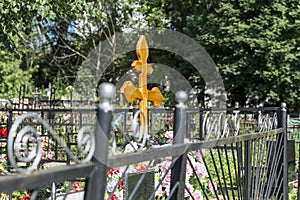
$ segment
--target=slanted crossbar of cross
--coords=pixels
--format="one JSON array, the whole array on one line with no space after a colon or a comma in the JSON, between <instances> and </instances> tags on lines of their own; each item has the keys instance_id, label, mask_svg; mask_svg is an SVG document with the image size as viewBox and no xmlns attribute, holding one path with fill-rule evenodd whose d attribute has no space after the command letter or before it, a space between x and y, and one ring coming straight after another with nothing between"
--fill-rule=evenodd
<instances>
[{"instance_id":1,"label":"slanted crossbar of cross","mask_svg":"<svg viewBox=\"0 0 300 200\"><path fill-rule=\"evenodd\" d=\"M148 123L148 109L147 102L150 101L155 107L160 106L164 98L159 88L154 86L151 90L147 90L147 75L152 74L153 70L152 66L146 62L149 55L149 50L147 42L145 36L141 35L137 43L136 48L136 52L138 59L132 62L132 67L135 71L139 73L139 84L136 88L131 81L125 81L121 88L121 92L128 103L132 103L135 99L139 99L139 105L140 109L144 115L145 121L144 121L142 116L140 117L141 125L147 127Z\"/></svg>"}]
</instances>

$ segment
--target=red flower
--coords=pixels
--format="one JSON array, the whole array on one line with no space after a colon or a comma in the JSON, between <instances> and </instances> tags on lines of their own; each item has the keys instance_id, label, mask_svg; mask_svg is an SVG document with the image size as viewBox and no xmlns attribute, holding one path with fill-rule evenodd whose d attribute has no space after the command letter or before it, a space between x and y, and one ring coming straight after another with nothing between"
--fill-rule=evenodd
<instances>
[{"instance_id":1,"label":"red flower","mask_svg":"<svg viewBox=\"0 0 300 200\"><path fill-rule=\"evenodd\" d=\"M124 180L122 178L120 181L119 189L122 190L124 189Z\"/></svg>"},{"instance_id":2,"label":"red flower","mask_svg":"<svg viewBox=\"0 0 300 200\"><path fill-rule=\"evenodd\" d=\"M116 194L113 194L111 198L111 200L118 200L118 198Z\"/></svg>"},{"instance_id":3,"label":"red flower","mask_svg":"<svg viewBox=\"0 0 300 200\"><path fill-rule=\"evenodd\" d=\"M109 174L111 175L115 175L119 173L121 171L117 168L112 168L111 170L110 168Z\"/></svg>"},{"instance_id":4,"label":"red flower","mask_svg":"<svg viewBox=\"0 0 300 200\"><path fill-rule=\"evenodd\" d=\"M1 127L0 130L1 137L6 138L7 138L8 134L7 136L7 127Z\"/></svg>"},{"instance_id":5,"label":"red flower","mask_svg":"<svg viewBox=\"0 0 300 200\"><path fill-rule=\"evenodd\" d=\"M74 182L72 185L73 188L80 187L80 186L79 182Z\"/></svg>"},{"instance_id":6,"label":"red flower","mask_svg":"<svg viewBox=\"0 0 300 200\"><path fill-rule=\"evenodd\" d=\"M147 166L146 165L142 165L137 168L135 169L138 171L142 171L147 169Z\"/></svg>"},{"instance_id":7,"label":"red flower","mask_svg":"<svg viewBox=\"0 0 300 200\"><path fill-rule=\"evenodd\" d=\"M75 182L72 184L72 188L77 192L81 190L80 187L80 186L79 182Z\"/></svg>"},{"instance_id":8,"label":"red flower","mask_svg":"<svg viewBox=\"0 0 300 200\"><path fill-rule=\"evenodd\" d=\"M20 198L22 200L29 200L30 199L30 195L26 194L22 194Z\"/></svg>"}]
</instances>

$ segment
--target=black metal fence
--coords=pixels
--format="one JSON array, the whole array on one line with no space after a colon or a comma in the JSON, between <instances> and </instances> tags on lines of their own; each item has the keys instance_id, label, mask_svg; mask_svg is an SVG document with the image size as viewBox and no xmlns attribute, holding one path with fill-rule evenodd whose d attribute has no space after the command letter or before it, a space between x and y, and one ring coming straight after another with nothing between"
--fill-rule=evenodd
<instances>
[{"instance_id":1,"label":"black metal fence","mask_svg":"<svg viewBox=\"0 0 300 200\"><path fill-rule=\"evenodd\" d=\"M163 188L162 194L171 199L182 199L186 198L197 199L288 199L288 179L286 124L286 111L284 106L283 108L239 109L190 109L176 108L175 113L173 146L160 147L139 153L112 156L109 165L113 168L124 168L119 180L126 179L126 174L130 165L137 163L144 165L144 177L140 177L140 183L153 170L159 174L158 185L147 193L151 200ZM168 132L170 118L166 118L162 124L166 124ZM144 186L134 183L136 188ZM198 120L202 123L190 123ZM139 198L132 195L132 199ZM190 140L184 143L184 139ZM121 185L120 181L115 185ZM116 186L114 192L118 190Z\"/></svg>"},{"instance_id":2,"label":"black metal fence","mask_svg":"<svg viewBox=\"0 0 300 200\"><path fill-rule=\"evenodd\" d=\"M8 140L4 134L2 138L6 146L2 153L8 153L9 159L9 174L20 172L26 174L12 175L5 175L0 177L0 193L11 195L13 192L26 190L32 198L41 199L41 191L50 190L52 199L58 198L58 187L66 189L62 192L67 196L76 194L77 190L83 190L85 199L265 199L288 199L289 190L288 186L287 127L286 108L284 104L281 108L231 109L187 109L179 95L179 103L175 109L168 110L162 109L149 109L149 135L144 134L143 127L139 126L139 111L124 109L112 109L108 99L104 99L97 109L34 109L35 115L28 114L29 110L13 109L1 111L8 118L0 125L8 127ZM63 162L64 166L49 167L45 163ZM30 167L35 165L40 169L35 171ZM14 116L25 113L19 116L14 123ZM112 94L101 94L107 98ZM74 182L78 183L80 187L74 186ZM89 159L91 152L93 157Z\"/></svg>"}]
</instances>

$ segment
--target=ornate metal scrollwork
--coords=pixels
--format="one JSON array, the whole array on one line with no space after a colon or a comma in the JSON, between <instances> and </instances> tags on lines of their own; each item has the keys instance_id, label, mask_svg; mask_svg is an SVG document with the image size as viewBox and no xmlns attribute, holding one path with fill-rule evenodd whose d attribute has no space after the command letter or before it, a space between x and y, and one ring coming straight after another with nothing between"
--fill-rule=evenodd
<instances>
[{"instance_id":1,"label":"ornate metal scrollwork","mask_svg":"<svg viewBox=\"0 0 300 200\"><path fill-rule=\"evenodd\" d=\"M147 126L144 124L143 126L140 122L140 116L142 116L143 120L145 120L145 116L141 110L139 110L133 115L131 126L132 132L128 134L125 130L121 128L121 123L120 125L121 118L126 117L125 113L118 114L120 115L112 122L112 126L115 130L119 130L117 134L123 135L122 136L125 140L126 141L121 141L125 144L129 144L127 145L131 146L131 151L136 151L140 149L142 149L147 146L147 142L149 138L149 136L147 133ZM114 155L117 151L118 153L117 148L120 144L116 144L119 142L116 137L118 136L116 135L112 135L114 136L112 146L112 152Z\"/></svg>"},{"instance_id":2,"label":"ornate metal scrollwork","mask_svg":"<svg viewBox=\"0 0 300 200\"><path fill-rule=\"evenodd\" d=\"M256 131L260 132L269 131L277 128L278 124L277 114L276 112L272 113L265 113L259 112L256 119L253 115L250 120L245 114L241 114L238 112L227 114L224 112L219 112L207 111L204 116L202 130L205 136L205 140L212 139L217 139L224 138L230 136L236 136L241 134L240 128L242 121L244 125L248 122L255 121L256 126L257 128L252 127L253 132Z\"/></svg>"},{"instance_id":3,"label":"ornate metal scrollwork","mask_svg":"<svg viewBox=\"0 0 300 200\"><path fill-rule=\"evenodd\" d=\"M278 125L278 119L276 111L273 115L267 114L262 114L260 111L258 118L258 131L260 132L269 131L273 129L276 129Z\"/></svg>"},{"instance_id":4,"label":"ornate metal scrollwork","mask_svg":"<svg viewBox=\"0 0 300 200\"><path fill-rule=\"evenodd\" d=\"M217 139L227 137L230 133L229 120L224 112L218 113L207 112L204 117L203 124L203 133L205 133L205 140L212 139Z\"/></svg>"},{"instance_id":5,"label":"ornate metal scrollwork","mask_svg":"<svg viewBox=\"0 0 300 200\"><path fill-rule=\"evenodd\" d=\"M146 127L145 122L143 126L139 121L139 115L141 115L143 119L143 121L145 121L145 117L144 113L140 110L138 110L135 114L133 118L132 125L133 136L135 140L135 142L139 143L141 147L144 147L146 143L148 135L147 132L147 125Z\"/></svg>"},{"instance_id":6,"label":"ornate metal scrollwork","mask_svg":"<svg viewBox=\"0 0 300 200\"><path fill-rule=\"evenodd\" d=\"M70 149L68 149L58 135L50 126L39 114L35 113L25 113L18 117L12 126L9 133L7 147L8 145L8 155L10 163L14 169L21 173L30 173L35 170L36 170L42 158L42 145L40 135L37 130L33 127L27 125L23 127L22 123L27 119L33 119L40 123L48 132L57 143L61 146L74 162L78 163L82 163L90 161L93 155L95 148L95 137L91 127L83 127L79 130L78 135L78 144L77 142L79 156L73 154ZM22 126L21 130L18 129Z\"/></svg>"}]
</instances>

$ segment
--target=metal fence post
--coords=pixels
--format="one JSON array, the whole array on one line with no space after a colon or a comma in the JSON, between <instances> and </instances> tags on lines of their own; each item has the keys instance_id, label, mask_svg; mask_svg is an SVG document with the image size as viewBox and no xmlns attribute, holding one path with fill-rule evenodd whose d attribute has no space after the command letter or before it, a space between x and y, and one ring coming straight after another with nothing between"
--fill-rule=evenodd
<instances>
[{"instance_id":1,"label":"metal fence post","mask_svg":"<svg viewBox=\"0 0 300 200\"><path fill-rule=\"evenodd\" d=\"M186 157L186 153L178 157L173 157L173 159L177 159L176 160L171 170L171 186L170 191L174 191L174 192L171 198L173 200L179 200L184 199L185 184L186 162L187 158ZM183 144L184 142L184 138L186 134L183 132L187 129L185 129L185 120L186 114L185 110L186 106L184 104L188 97L186 93L182 91L178 91L176 94L176 97L179 103L176 106L174 116L175 117L174 124L174 137L173 144Z\"/></svg>"},{"instance_id":2,"label":"metal fence post","mask_svg":"<svg viewBox=\"0 0 300 200\"><path fill-rule=\"evenodd\" d=\"M11 107L10 107L8 112L7 127L7 132L8 134L10 130L13 123L13 118L12 120L13 116L13 112Z\"/></svg>"},{"instance_id":3,"label":"metal fence post","mask_svg":"<svg viewBox=\"0 0 300 200\"><path fill-rule=\"evenodd\" d=\"M200 109L199 114L199 138L201 141L204 140L204 136L203 127L204 126L203 123L203 112L204 114L203 110Z\"/></svg>"},{"instance_id":4,"label":"metal fence post","mask_svg":"<svg viewBox=\"0 0 300 200\"><path fill-rule=\"evenodd\" d=\"M287 107L285 102L283 102L282 104L281 102L281 106L280 110L278 114L278 128L283 128L283 133L278 135L277 142L279 144L281 140L282 142L282 156L278 159L280 159L280 163L282 163L282 166L281 166L283 170L279 170L278 168L278 172L280 172L278 175L280 180L283 180L283 184L281 185L280 192L282 194L281 197L283 197L284 200L288 200L288 168L287 149Z\"/></svg>"},{"instance_id":5,"label":"metal fence post","mask_svg":"<svg viewBox=\"0 0 300 200\"><path fill-rule=\"evenodd\" d=\"M11 128L13 123L13 112L11 107L10 107L8 112L7 127L7 133L9 134ZM7 155L9 154L7 154L8 152L8 146L6 142L6 150L5 150ZM8 158L7 163L7 165L10 166L10 161ZM12 169L9 167L8 171L9 171ZM8 135L7 136L8 138Z\"/></svg>"},{"instance_id":6,"label":"metal fence post","mask_svg":"<svg viewBox=\"0 0 300 200\"><path fill-rule=\"evenodd\" d=\"M252 156L251 147L251 141L245 141L244 144L244 167L243 188L243 199L250 199L251 195L251 191L250 190L251 186L252 168L252 164L251 154Z\"/></svg>"},{"instance_id":7,"label":"metal fence post","mask_svg":"<svg viewBox=\"0 0 300 200\"><path fill-rule=\"evenodd\" d=\"M107 166L107 161L109 142L109 138L111 126L112 119L113 115L112 114L113 109L110 102L115 92L115 88L113 84L107 83L102 83L99 88L99 94L101 103L99 105L97 109L96 136L95 134L96 145L95 152L94 151L93 161L96 166L95 170L88 179L87 184L85 191L85 199L90 200L103 200L105 195L106 188Z\"/></svg>"}]
</instances>

